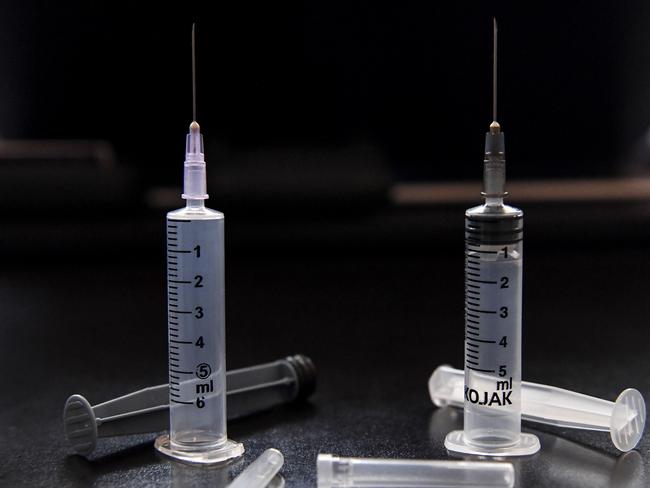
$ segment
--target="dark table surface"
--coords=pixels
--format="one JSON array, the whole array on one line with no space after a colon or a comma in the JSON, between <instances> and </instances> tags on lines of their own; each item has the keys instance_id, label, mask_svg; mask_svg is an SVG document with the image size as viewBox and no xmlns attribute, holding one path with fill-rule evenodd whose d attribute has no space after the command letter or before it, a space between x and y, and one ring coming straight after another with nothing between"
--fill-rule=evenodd
<instances>
[{"instance_id":1,"label":"dark table surface","mask_svg":"<svg viewBox=\"0 0 650 488\"><path fill-rule=\"evenodd\" d=\"M301 352L313 358L319 373L317 390L308 403L280 408L229 424L229 436L245 443L246 453L243 460L221 469L194 468L162 460L153 451L154 434L101 440L97 453L89 460L71 453L63 438L61 415L64 401L72 393L82 393L94 404L146 386L166 382L166 330L163 269L158 261L124 260L120 250L80 261L73 255L37 261L26 255L0 274L0 301L4 315L0 333L0 365L3 393L0 400L0 486L223 486L268 447L280 449L286 458L282 473L288 487L315 486L317 453L395 458L450 459L443 445L444 434L462 425L461 411L434 408L427 393L427 379L436 366L446 363L462 368L463 314L462 242L460 249L434 246L415 252L375 249L330 252L322 247L310 252L256 253L253 247L230 258L227 266L228 368L238 368ZM526 248L524 307L524 378L612 400L626 387L636 387L647 397L650 392L648 275L650 264L645 246L628 241L601 249L571 242ZM569 430L524 423L524 429L538 434L543 448L535 457L514 460L518 487L553 486L569 487L642 486L650 485L650 438L646 435L635 451L623 455L614 448L607 433Z\"/></svg>"}]
</instances>

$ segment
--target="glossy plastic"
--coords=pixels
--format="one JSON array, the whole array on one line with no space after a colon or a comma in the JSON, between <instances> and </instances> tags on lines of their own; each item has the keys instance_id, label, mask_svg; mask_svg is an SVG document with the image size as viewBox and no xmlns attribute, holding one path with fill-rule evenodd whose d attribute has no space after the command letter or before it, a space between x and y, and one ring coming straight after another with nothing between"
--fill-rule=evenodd
<instances>
[{"instance_id":1,"label":"glossy plastic","mask_svg":"<svg viewBox=\"0 0 650 488\"><path fill-rule=\"evenodd\" d=\"M614 402L551 386L527 382L522 382L522 418L526 420L561 427L609 432L612 441L616 448L624 452L635 448L643 434L646 417L646 410L644 398L638 390L631 388L622 391ZM450 405L463 408L464 398L464 372L445 365L437 368L429 379L428 387L432 401L439 407Z\"/></svg>"},{"instance_id":2,"label":"glossy plastic","mask_svg":"<svg viewBox=\"0 0 650 488\"><path fill-rule=\"evenodd\" d=\"M428 460L349 458L334 456L330 454L319 454L317 461L318 488L374 487L427 488L458 487L469 488L490 487L509 488L514 486L515 476L512 464L508 463L465 461L432 461Z\"/></svg>"},{"instance_id":3,"label":"glossy plastic","mask_svg":"<svg viewBox=\"0 0 650 488\"><path fill-rule=\"evenodd\" d=\"M266 488L283 466L284 458L282 454L279 450L271 448L265 451L243 471L235 478L228 488Z\"/></svg>"}]
</instances>

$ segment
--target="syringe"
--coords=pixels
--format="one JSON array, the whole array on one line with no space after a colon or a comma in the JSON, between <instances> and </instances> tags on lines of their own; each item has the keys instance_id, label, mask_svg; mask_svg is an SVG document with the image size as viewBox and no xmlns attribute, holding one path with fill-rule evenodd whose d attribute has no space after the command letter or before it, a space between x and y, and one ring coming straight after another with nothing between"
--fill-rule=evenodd
<instances>
[{"instance_id":1,"label":"syringe","mask_svg":"<svg viewBox=\"0 0 650 488\"><path fill-rule=\"evenodd\" d=\"M640 392L632 387L622 391L614 402L551 386L522 381L522 419L559 427L609 432L612 441L616 448L624 452L635 448L643 434L646 417L645 402ZM442 364L437 368L429 379L428 387L431 398L437 407L449 406L462 407L464 394L464 372Z\"/></svg>"},{"instance_id":2,"label":"syringe","mask_svg":"<svg viewBox=\"0 0 650 488\"><path fill-rule=\"evenodd\" d=\"M78 394L71 395L65 403L63 413L64 431L67 442L77 454L88 456L94 453L100 438L166 431L169 425L169 416L170 394L169 383L149 387L94 405L83 396ZM306 400L314 391L316 384L316 368L309 357L302 355L294 355L279 360L235 370L228 371L226 375L227 395L227 421L238 419L284 404Z\"/></svg>"},{"instance_id":3,"label":"syringe","mask_svg":"<svg viewBox=\"0 0 650 488\"><path fill-rule=\"evenodd\" d=\"M505 190L505 155L504 136L497 121L496 108L497 26L493 22L493 121L486 136L483 180L485 204L466 210L465 229L465 379L464 430L450 432L445 439L445 445L449 451L463 454L505 456L528 455L538 451L541 445L535 435L521 433L521 367L523 211L504 204Z\"/></svg>"},{"instance_id":4,"label":"syringe","mask_svg":"<svg viewBox=\"0 0 650 488\"><path fill-rule=\"evenodd\" d=\"M243 445L227 439L226 420L225 305L224 282L224 214L205 207L204 200L208 198L202 136L196 119L195 74L195 31L192 27L193 118L186 141L186 154L184 166L184 191L181 197L186 200L186 207L167 213L167 263L170 407L170 433L156 439L155 446L162 454L181 461L200 464L217 463L241 456L244 451Z\"/></svg>"}]
</instances>

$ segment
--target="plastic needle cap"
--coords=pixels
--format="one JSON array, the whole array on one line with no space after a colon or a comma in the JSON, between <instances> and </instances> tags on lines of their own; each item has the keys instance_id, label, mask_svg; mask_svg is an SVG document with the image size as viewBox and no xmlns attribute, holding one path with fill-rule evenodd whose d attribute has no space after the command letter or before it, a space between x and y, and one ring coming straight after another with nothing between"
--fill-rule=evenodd
<instances>
[{"instance_id":1,"label":"plastic needle cap","mask_svg":"<svg viewBox=\"0 0 650 488\"><path fill-rule=\"evenodd\" d=\"M284 462L284 458L282 454L279 450L271 448L267 450L244 470L227 488L265 488L280 470Z\"/></svg>"},{"instance_id":2,"label":"plastic needle cap","mask_svg":"<svg viewBox=\"0 0 650 488\"><path fill-rule=\"evenodd\" d=\"M319 454L317 460L318 488L383 487L451 488L455 487L470 488L510 488L514 486L515 476L513 465L509 463L469 461L443 461L395 459L350 458L334 456L330 454Z\"/></svg>"}]
</instances>

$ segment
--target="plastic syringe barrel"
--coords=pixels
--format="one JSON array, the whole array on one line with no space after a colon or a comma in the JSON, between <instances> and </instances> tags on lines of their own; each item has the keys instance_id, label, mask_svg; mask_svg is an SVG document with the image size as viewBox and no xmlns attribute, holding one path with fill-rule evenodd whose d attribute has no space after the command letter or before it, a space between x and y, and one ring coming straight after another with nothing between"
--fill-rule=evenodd
<instances>
[{"instance_id":1,"label":"plastic syringe barrel","mask_svg":"<svg viewBox=\"0 0 650 488\"><path fill-rule=\"evenodd\" d=\"M92 406L83 396L76 394L69 397L65 404L63 416L66 439L76 453L87 456L95 450L98 437L105 437L165 431L169 425L169 384L156 385ZM228 421L261 412L282 404L306 399L314 392L316 383L316 369L310 358L303 355L295 355L280 360L226 372L227 392L227 411Z\"/></svg>"},{"instance_id":2,"label":"plastic syringe barrel","mask_svg":"<svg viewBox=\"0 0 650 488\"><path fill-rule=\"evenodd\" d=\"M614 402L551 386L522 381L522 419L560 427L610 432L613 444L621 451L631 450L637 445L643 433L646 416L645 403L641 394L636 390L631 388L624 390ZM447 405L462 408L464 404L464 372L446 365L437 367L428 382L430 396L436 406L442 407Z\"/></svg>"},{"instance_id":3,"label":"plastic syringe barrel","mask_svg":"<svg viewBox=\"0 0 650 488\"><path fill-rule=\"evenodd\" d=\"M433 461L427 460L352 458L340 457L329 454L319 454L317 461L318 488L377 487L398 487L402 488L415 487L419 488L462 487L466 488L491 487L509 488L514 486L515 476L513 466L509 463L474 461Z\"/></svg>"},{"instance_id":4,"label":"plastic syringe barrel","mask_svg":"<svg viewBox=\"0 0 650 488\"><path fill-rule=\"evenodd\" d=\"M494 206L484 205L466 210L465 227L465 381L471 393L464 401L464 438L466 443L492 450L504 448L518 443L521 437L520 422L521 345L522 327L523 212L518 209L501 204Z\"/></svg>"}]
</instances>

